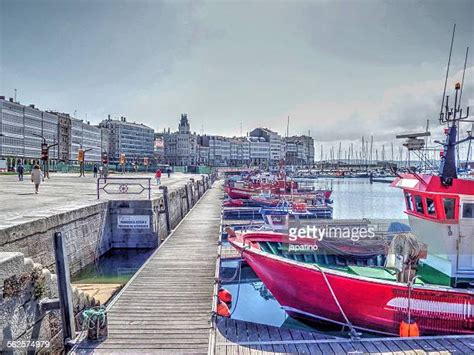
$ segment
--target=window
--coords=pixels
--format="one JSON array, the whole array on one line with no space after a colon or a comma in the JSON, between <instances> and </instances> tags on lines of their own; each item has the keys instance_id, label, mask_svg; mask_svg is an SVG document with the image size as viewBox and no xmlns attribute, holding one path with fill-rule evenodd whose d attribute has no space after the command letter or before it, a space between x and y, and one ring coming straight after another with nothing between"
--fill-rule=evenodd
<instances>
[{"instance_id":1,"label":"window","mask_svg":"<svg viewBox=\"0 0 474 355\"><path fill-rule=\"evenodd\" d=\"M455 202L456 200L452 198L444 198L443 201L444 208L446 217L446 219L454 219L455 217Z\"/></svg>"},{"instance_id":2,"label":"window","mask_svg":"<svg viewBox=\"0 0 474 355\"><path fill-rule=\"evenodd\" d=\"M407 206L407 210L412 211L413 211L413 207L411 194L409 193L405 193L406 204Z\"/></svg>"},{"instance_id":3,"label":"window","mask_svg":"<svg viewBox=\"0 0 474 355\"><path fill-rule=\"evenodd\" d=\"M419 195L415 195L415 204L416 212L423 214L424 214L424 209L422 201L422 197Z\"/></svg>"},{"instance_id":4,"label":"window","mask_svg":"<svg viewBox=\"0 0 474 355\"><path fill-rule=\"evenodd\" d=\"M468 203L464 202L463 204L463 208L462 217L465 218L474 218L474 203Z\"/></svg>"},{"instance_id":5,"label":"window","mask_svg":"<svg viewBox=\"0 0 474 355\"><path fill-rule=\"evenodd\" d=\"M435 204L433 199L431 198L426 198L427 213L432 216L435 216L436 214Z\"/></svg>"}]
</instances>

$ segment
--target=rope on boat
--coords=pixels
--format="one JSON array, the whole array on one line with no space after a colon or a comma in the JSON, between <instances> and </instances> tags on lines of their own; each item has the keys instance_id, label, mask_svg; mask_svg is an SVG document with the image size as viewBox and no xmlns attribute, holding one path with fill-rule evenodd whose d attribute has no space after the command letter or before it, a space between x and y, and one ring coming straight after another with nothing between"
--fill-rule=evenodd
<instances>
[{"instance_id":1,"label":"rope on boat","mask_svg":"<svg viewBox=\"0 0 474 355\"><path fill-rule=\"evenodd\" d=\"M241 252L241 260L239 260L238 275L239 275L238 278L237 293L234 308L230 314L230 318L233 315L237 307L239 299L240 294L241 280L241 273L242 275L241 269L242 271L243 249Z\"/></svg>"},{"instance_id":2,"label":"rope on boat","mask_svg":"<svg viewBox=\"0 0 474 355\"><path fill-rule=\"evenodd\" d=\"M240 253L240 257L238 271L238 278L237 293L235 301L235 305L234 308L230 314L230 318L233 315L237 307L239 299L240 294L241 280L241 274L243 258L243 252L250 246L247 246L244 244L242 249Z\"/></svg>"},{"instance_id":3,"label":"rope on boat","mask_svg":"<svg viewBox=\"0 0 474 355\"><path fill-rule=\"evenodd\" d=\"M243 260L244 259L238 259L238 265L239 265L235 270L234 274L229 278L224 278L220 277L220 281L222 282L226 282L227 283L231 282L235 280L239 272L240 267L241 269L241 264Z\"/></svg>"},{"instance_id":4,"label":"rope on boat","mask_svg":"<svg viewBox=\"0 0 474 355\"><path fill-rule=\"evenodd\" d=\"M359 340L361 334L357 332L355 328L348 318L339 302L331 285L325 273L322 268L315 264L314 267L318 269L321 273L336 304L338 308L350 329L350 333L351 339L355 340Z\"/></svg>"}]
</instances>

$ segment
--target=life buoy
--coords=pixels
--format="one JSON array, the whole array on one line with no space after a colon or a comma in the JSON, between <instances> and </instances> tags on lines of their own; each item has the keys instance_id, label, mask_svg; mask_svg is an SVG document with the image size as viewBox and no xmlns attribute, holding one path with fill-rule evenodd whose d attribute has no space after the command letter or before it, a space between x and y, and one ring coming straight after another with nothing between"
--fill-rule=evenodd
<instances>
[{"instance_id":1,"label":"life buoy","mask_svg":"<svg viewBox=\"0 0 474 355\"><path fill-rule=\"evenodd\" d=\"M218 292L218 296L219 300L226 303L230 303L232 300L232 296L230 292L224 288L220 288Z\"/></svg>"},{"instance_id":2,"label":"life buoy","mask_svg":"<svg viewBox=\"0 0 474 355\"><path fill-rule=\"evenodd\" d=\"M229 308L226 303L222 302L223 301L218 300L217 307L217 314L220 316L229 318L230 316L230 312Z\"/></svg>"}]
</instances>

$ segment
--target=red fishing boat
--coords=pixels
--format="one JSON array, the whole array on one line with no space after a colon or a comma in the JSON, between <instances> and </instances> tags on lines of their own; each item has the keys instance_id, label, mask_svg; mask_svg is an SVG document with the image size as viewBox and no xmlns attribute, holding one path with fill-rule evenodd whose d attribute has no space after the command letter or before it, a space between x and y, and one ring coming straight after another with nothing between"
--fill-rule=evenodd
<instances>
[{"instance_id":1,"label":"red fishing boat","mask_svg":"<svg viewBox=\"0 0 474 355\"><path fill-rule=\"evenodd\" d=\"M324 240L281 233L257 231L245 232L231 232L228 239L257 274L287 313L295 317L315 321L325 321L347 326L351 328L392 335L401 335L401 326L416 322L417 334L426 335L453 334L474 334L474 181L457 177L456 146L462 142L474 139L471 135L462 141L457 141L458 123L469 118L468 114L464 117L459 109L449 110L446 98L446 113L441 115L441 122L448 125L442 158L438 175L424 175L412 172L398 176L392 185L404 191L406 210L413 234L400 234L390 241L390 248L381 256L385 260L383 264L360 263L360 255L352 260L346 257L342 263L337 257L329 260L325 252L321 258L321 250L325 249ZM459 108L457 100L460 85L456 83L456 95L455 108ZM423 250L423 245L427 246L427 254ZM351 251L357 255L358 247ZM374 260L372 254L366 260Z\"/></svg>"},{"instance_id":2,"label":"red fishing boat","mask_svg":"<svg viewBox=\"0 0 474 355\"><path fill-rule=\"evenodd\" d=\"M293 196L299 196L304 197L310 194L317 194L322 196L327 201L331 198L332 190L328 189L314 189L314 186L310 189L300 187L298 183L292 179L288 179L282 165L280 165L280 172L276 175L267 173L255 172L244 176L234 176L234 179L227 179L224 185L224 190L230 199L246 199L257 198L262 194L270 195L278 199L282 198L287 199Z\"/></svg>"}]
</instances>

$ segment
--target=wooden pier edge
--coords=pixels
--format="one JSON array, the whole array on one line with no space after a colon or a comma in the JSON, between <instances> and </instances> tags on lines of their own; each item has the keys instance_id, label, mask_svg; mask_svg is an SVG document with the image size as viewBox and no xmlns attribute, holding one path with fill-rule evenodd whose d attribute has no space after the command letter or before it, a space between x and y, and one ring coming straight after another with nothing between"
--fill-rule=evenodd
<instances>
[{"instance_id":1,"label":"wooden pier edge","mask_svg":"<svg viewBox=\"0 0 474 355\"><path fill-rule=\"evenodd\" d=\"M220 266L221 262L222 242L223 214L221 209L221 216L219 230L218 246L216 262L215 266L214 287L212 299L211 322L210 328L209 341L208 352L210 355L214 355L216 350L216 338L217 326L216 322L217 316L217 312L218 292L219 286ZM223 191L222 184L219 184L219 189Z\"/></svg>"}]
</instances>

